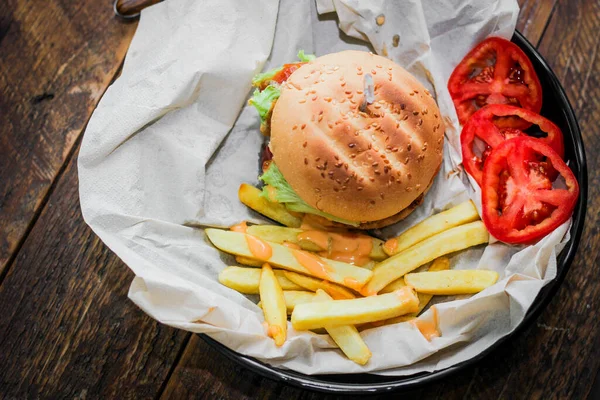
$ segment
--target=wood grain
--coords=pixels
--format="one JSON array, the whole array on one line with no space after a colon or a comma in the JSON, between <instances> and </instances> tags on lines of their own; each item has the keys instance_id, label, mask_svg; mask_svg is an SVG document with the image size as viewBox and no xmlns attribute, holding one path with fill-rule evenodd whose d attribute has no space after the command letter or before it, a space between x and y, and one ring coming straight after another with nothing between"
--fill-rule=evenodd
<instances>
[{"instance_id":1,"label":"wood grain","mask_svg":"<svg viewBox=\"0 0 600 400\"><path fill-rule=\"evenodd\" d=\"M557 0L518 0L520 11L517 23L517 29L535 46L537 46L542 36L556 4Z\"/></svg>"},{"instance_id":2,"label":"wood grain","mask_svg":"<svg viewBox=\"0 0 600 400\"><path fill-rule=\"evenodd\" d=\"M0 398L152 398L158 393L189 334L158 323L139 310L127 297L128 288L134 274L112 253L108 250L83 221L78 202L78 185L75 160L72 160L35 226L28 237L0 289Z\"/></svg>"},{"instance_id":3,"label":"wood grain","mask_svg":"<svg viewBox=\"0 0 600 400\"><path fill-rule=\"evenodd\" d=\"M266 379L226 359L196 336L160 325L134 306L125 296L133 275L85 225L80 216L73 148L93 108L114 74L127 47L134 25L120 25L111 18L111 1L85 1L75 7L66 0L48 2L8 0L0 5L0 168L0 269L23 243L0 289L0 398L217 398L238 399L261 398L309 399L336 398L302 390ZM539 319L525 333L491 353L484 361L449 378L405 395L401 398L461 399L466 398L584 398L589 394L600 364L600 329L592 312L600 307L599 267L600 161L600 118L599 1L519 0L522 10L517 27L538 47L560 77L577 112L588 151L589 183L590 191L588 217L579 252L563 286Z\"/></svg>"},{"instance_id":4,"label":"wood grain","mask_svg":"<svg viewBox=\"0 0 600 400\"><path fill-rule=\"evenodd\" d=\"M112 15L111 0L76 2L65 0L30 0L26 1L2 0L0 11L0 183L0 275L24 237L45 199L49 189L70 154L94 108L118 69L125 55L136 25L119 23Z\"/></svg>"}]
</instances>

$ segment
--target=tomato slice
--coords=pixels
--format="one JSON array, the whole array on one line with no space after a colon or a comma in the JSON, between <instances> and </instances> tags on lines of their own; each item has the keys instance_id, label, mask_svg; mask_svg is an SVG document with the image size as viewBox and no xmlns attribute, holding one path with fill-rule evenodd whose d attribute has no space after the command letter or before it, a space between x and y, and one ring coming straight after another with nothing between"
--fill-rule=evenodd
<instances>
[{"instance_id":1,"label":"tomato slice","mask_svg":"<svg viewBox=\"0 0 600 400\"><path fill-rule=\"evenodd\" d=\"M492 37L483 41L468 53L453 71L448 83L448 88L455 105L460 123L464 125L472 114L485 105L490 104L507 104L525 108L538 114L541 109L542 101L542 89L538 78L531 62L522 50L516 45L504 39L496 37ZM505 119L500 123L504 127L511 127L526 128L522 122L509 119Z\"/></svg>"},{"instance_id":2,"label":"tomato slice","mask_svg":"<svg viewBox=\"0 0 600 400\"><path fill-rule=\"evenodd\" d=\"M550 146L535 138L520 136L503 142L492 150L484 164L482 192L482 218L489 232L498 239L507 243L530 243L542 238L568 220L575 206L579 193L579 187L575 176L559 155ZM546 158L565 182L554 181L541 169L536 161L532 161L532 154Z\"/></svg>"},{"instance_id":3,"label":"tomato slice","mask_svg":"<svg viewBox=\"0 0 600 400\"><path fill-rule=\"evenodd\" d=\"M547 119L536 113L519 107L506 105L488 105L475 112L465 125L461 133L461 143L463 158L463 164L466 170L477 182L481 187L481 181L485 159L493 148L510 138L528 135L522 129L503 127L502 121L508 118L519 121L523 121L522 125L537 125L546 136L538 138L550 146L562 158L564 154L563 134L559 127ZM476 138L484 142L485 147L481 152L481 156L476 154ZM543 162L543 158L537 161Z\"/></svg>"},{"instance_id":4,"label":"tomato slice","mask_svg":"<svg viewBox=\"0 0 600 400\"><path fill-rule=\"evenodd\" d=\"M296 63L291 63L283 65L281 70L276 73L271 79L266 80L262 82L259 88L262 92L271 82L276 82L280 84L286 81L291 75L294 72L306 62L298 62Z\"/></svg>"}]
</instances>

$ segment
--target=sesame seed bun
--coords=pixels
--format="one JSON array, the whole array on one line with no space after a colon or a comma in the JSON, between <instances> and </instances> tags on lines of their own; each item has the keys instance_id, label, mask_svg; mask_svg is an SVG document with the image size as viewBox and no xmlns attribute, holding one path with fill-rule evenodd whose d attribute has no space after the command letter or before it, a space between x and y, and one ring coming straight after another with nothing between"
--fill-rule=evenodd
<instances>
[{"instance_id":1,"label":"sesame seed bun","mask_svg":"<svg viewBox=\"0 0 600 400\"><path fill-rule=\"evenodd\" d=\"M320 57L296 70L281 88L281 95L274 107L271 123L271 149L274 161L287 181L304 201L315 208L338 217L359 223L366 228L379 227L396 222L398 215L407 216L402 211L409 208L429 187L441 164L444 129L439 109L429 92L408 72L388 59L367 52L345 51ZM364 76L371 73L375 89L375 100L364 113L358 109L364 98Z\"/></svg>"}]
</instances>

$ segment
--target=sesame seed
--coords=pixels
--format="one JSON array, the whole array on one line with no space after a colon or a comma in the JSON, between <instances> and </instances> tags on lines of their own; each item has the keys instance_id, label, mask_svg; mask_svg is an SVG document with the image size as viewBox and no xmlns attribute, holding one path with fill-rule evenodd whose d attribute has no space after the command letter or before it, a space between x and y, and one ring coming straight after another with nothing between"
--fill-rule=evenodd
<instances>
[{"instance_id":1,"label":"sesame seed","mask_svg":"<svg viewBox=\"0 0 600 400\"><path fill-rule=\"evenodd\" d=\"M331 102L332 100L332 98L330 97L326 97L323 99L327 102Z\"/></svg>"},{"instance_id":2,"label":"sesame seed","mask_svg":"<svg viewBox=\"0 0 600 400\"><path fill-rule=\"evenodd\" d=\"M339 70L339 66L334 66L333 69L335 71Z\"/></svg>"},{"instance_id":3,"label":"sesame seed","mask_svg":"<svg viewBox=\"0 0 600 400\"><path fill-rule=\"evenodd\" d=\"M404 189L408 192L411 192L412 190L412 188L411 187L407 187Z\"/></svg>"},{"instance_id":4,"label":"sesame seed","mask_svg":"<svg viewBox=\"0 0 600 400\"><path fill-rule=\"evenodd\" d=\"M325 178L325 175L322 171L321 174L320 174L322 178Z\"/></svg>"},{"instance_id":5,"label":"sesame seed","mask_svg":"<svg viewBox=\"0 0 600 400\"><path fill-rule=\"evenodd\" d=\"M402 120L404 120L404 121L408 119L408 115L405 115Z\"/></svg>"},{"instance_id":6,"label":"sesame seed","mask_svg":"<svg viewBox=\"0 0 600 400\"><path fill-rule=\"evenodd\" d=\"M338 192L340 190L338 188L334 187L333 191L334 189L334 192Z\"/></svg>"},{"instance_id":7,"label":"sesame seed","mask_svg":"<svg viewBox=\"0 0 600 400\"><path fill-rule=\"evenodd\" d=\"M382 68L382 66L380 65L376 65L376 68Z\"/></svg>"},{"instance_id":8,"label":"sesame seed","mask_svg":"<svg viewBox=\"0 0 600 400\"><path fill-rule=\"evenodd\" d=\"M384 193L380 193L380 198L383 199L384 199Z\"/></svg>"},{"instance_id":9,"label":"sesame seed","mask_svg":"<svg viewBox=\"0 0 600 400\"><path fill-rule=\"evenodd\" d=\"M364 92L360 90L357 90L356 92L357 94L361 94Z\"/></svg>"},{"instance_id":10,"label":"sesame seed","mask_svg":"<svg viewBox=\"0 0 600 400\"><path fill-rule=\"evenodd\" d=\"M301 99L297 102L301 103L305 103L306 101L306 99Z\"/></svg>"},{"instance_id":11,"label":"sesame seed","mask_svg":"<svg viewBox=\"0 0 600 400\"><path fill-rule=\"evenodd\" d=\"M358 75L362 75L363 73L364 72L360 71L356 74Z\"/></svg>"},{"instance_id":12,"label":"sesame seed","mask_svg":"<svg viewBox=\"0 0 600 400\"><path fill-rule=\"evenodd\" d=\"M306 141L303 143L303 144L304 149L307 145L307 142Z\"/></svg>"},{"instance_id":13,"label":"sesame seed","mask_svg":"<svg viewBox=\"0 0 600 400\"><path fill-rule=\"evenodd\" d=\"M413 111L412 115L413 114L415 116L419 114L419 112L417 111Z\"/></svg>"},{"instance_id":14,"label":"sesame seed","mask_svg":"<svg viewBox=\"0 0 600 400\"><path fill-rule=\"evenodd\" d=\"M361 66L357 66L357 70L360 71L362 71L362 67Z\"/></svg>"},{"instance_id":15,"label":"sesame seed","mask_svg":"<svg viewBox=\"0 0 600 400\"><path fill-rule=\"evenodd\" d=\"M312 101L314 101L319 97L315 95L316 96L312 97Z\"/></svg>"},{"instance_id":16,"label":"sesame seed","mask_svg":"<svg viewBox=\"0 0 600 400\"><path fill-rule=\"evenodd\" d=\"M380 175L380 171L379 170L375 170L374 172L376 175Z\"/></svg>"},{"instance_id":17,"label":"sesame seed","mask_svg":"<svg viewBox=\"0 0 600 400\"><path fill-rule=\"evenodd\" d=\"M328 121L328 123L327 123L329 128L332 129L333 128L333 124L332 123Z\"/></svg>"},{"instance_id":18,"label":"sesame seed","mask_svg":"<svg viewBox=\"0 0 600 400\"><path fill-rule=\"evenodd\" d=\"M410 142L407 146L407 151L411 151L412 147L412 145Z\"/></svg>"},{"instance_id":19,"label":"sesame seed","mask_svg":"<svg viewBox=\"0 0 600 400\"><path fill-rule=\"evenodd\" d=\"M334 175L334 171L329 171L328 174L329 176L333 176Z\"/></svg>"},{"instance_id":20,"label":"sesame seed","mask_svg":"<svg viewBox=\"0 0 600 400\"><path fill-rule=\"evenodd\" d=\"M357 191L362 191L363 189L363 187L362 186L358 186L357 189Z\"/></svg>"},{"instance_id":21,"label":"sesame seed","mask_svg":"<svg viewBox=\"0 0 600 400\"><path fill-rule=\"evenodd\" d=\"M354 143L350 143L349 142L348 147L353 148L357 145Z\"/></svg>"},{"instance_id":22,"label":"sesame seed","mask_svg":"<svg viewBox=\"0 0 600 400\"><path fill-rule=\"evenodd\" d=\"M292 129L292 130L296 130L298 126L296 125L294 125Z\"/></svg>"},{"instance_id":23,"label":"sesame seed","mask_svg":"<svg viewBox=\"0 0 600 400\"><path fill-rule=\"evenodd\" d=\"M406 106L405 104L401 104L400 106L401 110L405 110Z\"/></svg>"},{"instance_id":24,"label":"sesame seed","mask_svg":"<svg viewBox=\"0 0 600 400\"><path fill-rule=\"evenodd\" d=\"M421 126L423 124L423 120L421 119L419 119L419 121L417 125L417 126Z\"/></svg>"},{"instance_id":25,"label":"sesame seed","mask_svg":"<svg viewBox=\"0 0 600 400\"><path fill-rule=\"evenodd\" d=\"M379 164L376 162L372 163L373 168L374 167L377 167Z\"/></svg>"},{"instance_id":26,"label":"sesame seed","mask_svg":"<svg viewBox=\"0 0 600 400\"><path fill-rule=\"evenodd\" d=\"M375 204L375 200L371 200L369 201L371 205L374 205Z\"/></svg>"},{"instance_id":27,"label":"sesame seed","mask_svg":"<svg viewBox=\"0 0 600 400\"><path fill-rule=\"evenodd\" d=\"M304 158L304 164L307 165L308 165L308 159L306 158Z\"/></svg>"},{"instance_id":28,"label":"sesame seed","mask_svg":"<svg viewBox=\"0 0 600 400\"><path fill-rule=\"evenodd\" d=\"M375 74L377 73L375 69L372 69L371 72L373 75L377 75Z\"/></svg>"},{"instance_id":29,"label":"sesame seed","mask_svg":"<svg viewBox=\"0 0 600 400\"><path fill-rule=\"evenodd\" d=\"M305 130L306 124L302 124L301 127L302 131L304 128Z\"/></svg>"},{"instance_id":30,"label":"sesame seed","mask_svg":"<svg viewBox=\"0 0 600 400\"><path fill-rule=\"evenodd\" d=\"M318 118L318 122L321 122L323 118L323 115L320 115Z\"/></svg>"}]
</instances>

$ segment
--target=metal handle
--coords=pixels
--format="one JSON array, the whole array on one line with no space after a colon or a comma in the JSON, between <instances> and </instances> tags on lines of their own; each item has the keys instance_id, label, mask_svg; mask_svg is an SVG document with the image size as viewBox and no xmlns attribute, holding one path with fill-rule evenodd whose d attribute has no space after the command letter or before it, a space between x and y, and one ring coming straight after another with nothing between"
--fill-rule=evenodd
<instances>
[{"instance_id":1,"label":"metal handle","mask_svg":"<svg viewBox=\"0 0 600 400\"><path fill-rule=\"evenodd\" d=\"M128 19L133 19L139 17L141 10L147 7L158 3L163 0L115 0L113 7L115 15L121 18Z\"/></svg>"}]
</instances>

